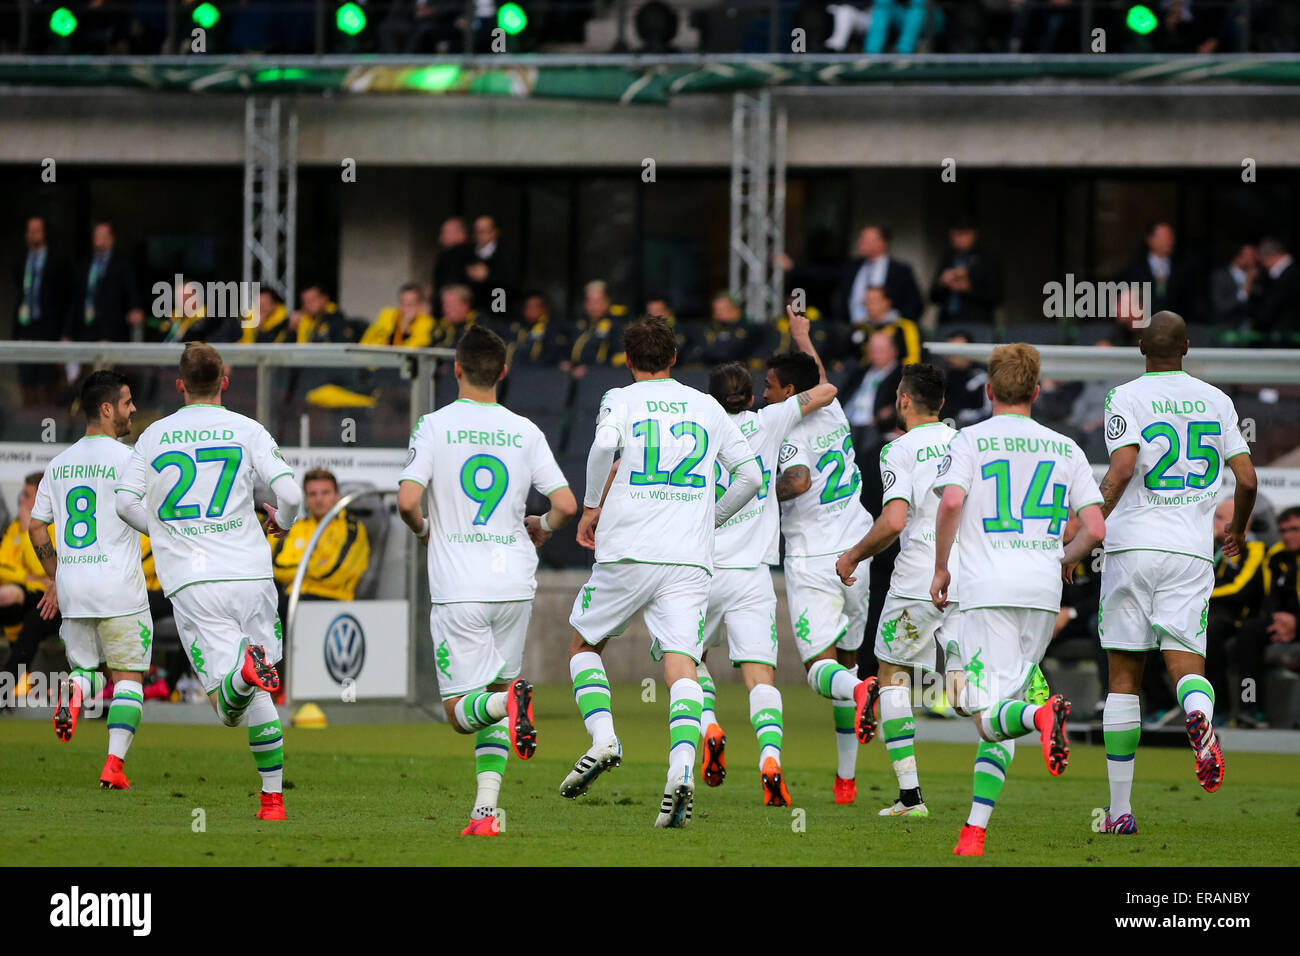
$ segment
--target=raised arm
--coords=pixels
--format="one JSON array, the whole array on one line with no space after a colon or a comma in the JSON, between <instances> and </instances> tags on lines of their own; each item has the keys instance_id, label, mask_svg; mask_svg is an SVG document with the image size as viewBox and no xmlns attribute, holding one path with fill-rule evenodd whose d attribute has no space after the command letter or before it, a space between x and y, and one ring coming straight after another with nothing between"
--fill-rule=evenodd
<instances>
[{"instance_id":1,"label":"raised arm","mask_svg":"<svg viewBox=\"0 0 1300 956\"><path fill-rule=\"evenodd\" d=\"M810 321L804 314L796 313L791 306L787 305L787 312L792 340L799 350L813 358L819 370L819 384L825 385L828 380L823 364L811 340L810 331Z\"/></svg>"},{"instance_id":2,"label":"raised arm","mask_svg":"<svg viewBox=\"0 0 1300 956\"><path fill-rule=\"evenodd\" d=\"M718 500L715 509L715 528L722 525L751 500L762 486L762 473L753 457L741 462L731 474L731 482L722 498Z\"/></svg>"}]
</instances>

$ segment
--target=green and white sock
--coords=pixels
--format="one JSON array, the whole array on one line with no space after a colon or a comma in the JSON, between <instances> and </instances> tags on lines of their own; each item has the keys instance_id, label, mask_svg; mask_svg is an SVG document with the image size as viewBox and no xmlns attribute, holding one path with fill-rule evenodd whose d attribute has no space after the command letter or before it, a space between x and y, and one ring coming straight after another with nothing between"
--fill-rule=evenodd
<instances>
[{"instance_id":1,"label":"green and white sock","mask_svg":"<svg viewBox=\"0 0 1300 956\"><path fill-rule=\"evenodd\" d=\"M1211 684L1202 675L1185 675L1178 683L1176 691L1179 702L1187 715L1197 711L1203 712L1208 722L1212 722L1214 713L1214 692Z\"/></svg>"},{"instance_id":2,"label":"green and white sock","mask_svg":"<svg viewBox=\"0 0 1300 956\"><path fill-rule=\"evenodd\" d=\"M986 828L993 809L1002 788L1014 754L1015 747L1013 739L1000 743L979 742L974 769L973 800L967 824Z\"/></svg>"},{"instance_id":3,"label":"green and white sock","mask_svg":"<svg viewBox=\"0 0 1300 956\"><path fill-rule=\"evenodd\" d=\"M912 713L910 687L894 684L882 688L879 695L881 729L890 761L899 783L900 790L910 790L920 787L914 751L915 721Z\"/></svg>"},{"instance_id":4,"label":"green and white sock","mask_svg":"<svg viewBox=\"0 0 1300 956\"><path fill-rule=\"evenodd\" d=\"M855 704L851 699L846 702L835 698L832 702L833 716L836 738L837 762L837 776L843 779L854 779L859 746L855 728Z\"/></svg>"},{"instance_id":5,"label":"green and white sock","mask_svg":"<svg viewBox=\"0 0 1300 956\"><path fill-rule=\"evenodd\" d=\"M774 686L766 684L756 684L750 692L750 718L760 747L759 764L760 771L765 760L771 757L780 763L783 737L783 717L781 692Z\"/></svg>"},{"instance_id":6,"label":"green and white sock","mask_svg":"<svg viewBox=\"0 0 1300 956\"><path fill-rule=\"evenodd\" d=\"M702 662L697 665L697 680L702 690L703 696L703 701L701 717L701 725L705 729L714 724L718 723L714 709L716 694L716 687L706 664Z\"/></svg>"},{"instance_id":7,"label":"green and white sock","mask_svg":"<svg viewBox=\"0 0 1300 956\"><path fill-rule=\"evenodd\" d=\"M1037 731L1034 718L1040 706L1017 700L999 700L979 715L980 722L986 736L990 736L999 741L1020 737Z\"/></svg>"},{"instance_id":8,"label":"green and white sock","mask_svg":"<svg viewBox=\"0 0 1300 956\"><path fill-rule=\"evenodd\" d=\"M808 672L807 678L809 686L817 693L824 697L831 699L846 700L852 705L854 692L859 681L854 673L833 659L823 659L814 662Z\"/></svg>"},{"instance_id":9,"label":"green and white sock","mask_svg":"<svg viewBox=\"0 0 1300 956\"><path fill-rule=\"evenodd\" d=\"M281 793L283 789L283 734L279 716L268 692L259 689L253 696L251 704L247 707L249 745L262 781L262 791L266 793Z\"/></svg>"},{"instance_id":10,"label":"green and white sock","mask_svg":"<svg viewBox=\"0 0 1300 956\"><path fill-rule=\"evenodd\" d=\"M610 685L600 655L594 652L582 652L570 658L570 670L575 700L594 745L600 745L616 738L612 716Z\"/></svg>"},{"instance_id":11,"label":"green and white sock","mask_svg":"<svg viewBox=\"0 0 1300 956\"><path fill-rule=\"evenodd\" d=\"M1140 699L1138 695L1109 693L1106 699L1103 712L1103 730L1110 795L1110 815L1112 820L1131 811L1131 794L1135 771L1135 756L1141 734Z\"/></svg>"},{"instance_id":12,"label":"green and white sock","mask_svg":"<svg viewBox=\"0 0 1300 956\"><path fill-rule=\"evenodd\" d=\"M143 701L141 682L129 680L115 682L113 696L107 716L109 742L108 747L108 754L121 759L125 758L141 720Z\"/></svg>"},{"instance_id":13,"label":"green and white sock","mask_svg":"<svg viewBox=\"0 0 1300 956\"><path fill-rule=\"evenodd\" d=\"M697 747L701 736L701 714L703 702L703 693L698 682L687 678L682 678L673 683L670 689L669 714L669 727L670 743L669 764L670 770L684 766L689 772L695 763Z\"/></svg>"},{"instance_id":14,"label":"green and white sock","mask_svg":"<svg viewBox=\"0 0 1300 956\"><path fill-rule=\"evenodd\" d=\"M83 697L83 702L87 704L101 693L106 685L106 678L101 672L78 668L73 670L69 675L70 679L80 687Z\"/></svg>"},{"instance_id":15,"label":"green and white sock","mask_svg":"<svg viewBox=\"0 0 1300 956\"><path fill-rule=\"evenodd\" d=\"M254 697L254 692L240 676L240 669L236 668L222 679L217 692L217 698L219 714L223 722L229 726L237 726L243 719ZM240 685L245 688L241 692Z\"/></svg>"},{"instance_id":16,"label":"green and white sock","mask_svg":"<svg viewBox=\"0 0 1300 956\"><path fill-rule=\"evenodd\" d=\"M495 815L505 768L510 751L509 737L505 719L478 731L475 744L475 758L477 789L471 820L476 820Z\"/></svg>"},{"instance_id":17,"label":"green and white sock","mask_svg":"<svg viewBox=\"0 0 1300 956\"><path fill-rule=\"evenodd\" d=\"M477 731L492 725L507 715L507 694L502 692L474 691L466 694L459 699L454 708L454 714L458 725L467 732Z\"/></svg>"}]
</instances>

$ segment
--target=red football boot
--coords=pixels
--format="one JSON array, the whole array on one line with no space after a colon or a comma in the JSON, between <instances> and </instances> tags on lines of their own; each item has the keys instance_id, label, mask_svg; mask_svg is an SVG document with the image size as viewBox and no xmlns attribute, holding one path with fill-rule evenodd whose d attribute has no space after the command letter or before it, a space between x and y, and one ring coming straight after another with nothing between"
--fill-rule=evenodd
<instances>
[{"instance_id":1,"label":"red football boot","mask_svg":"<svg viewBox=\"0 0 1300 956\"><path fill-rule=\"evenodd\" d=\"M461 835L480 836L497 836L501 833L498 819L494 816L489 816L477 820L473 820L461 831Z\"/></svg>"},{"instance_id":2,"label":"red football boot","mask_svg":"<svg viewBox=\"0 0 1300 956\"><path fill-rule=\"evenodd\" d=\"M983 856L986 832L985 828L967 824L962 827L957 846L953 850L953 855L970 856Z\"/></svg>"},{"instance_id":3,"label":"red football boot","mask_svg":"<svg viewBox=\"0 0 1300 956\"><path fill-rule=\"evenodd\" d=\"M856 782L854 778L845 779L840 778L837 774L833 788L835 804L845 805L854 803L857 791Z\"/></svg>"},{"instance_id":4,"label":"red football boot","mask_svg":"<svg viewBox=\"0 0 1300 956\"><path fill-rule=\"evenodd\" d=\"M53 725L59 740L67 742L72 739L83 704L83 694L79 684L70 678L64 678L59 683L57 704L53 719Z\"/></svg>"},{"instance_id":5,"label":"red football boot","mask_svg":"<svg viewBox=\"0 0 1300 956\"><path fill-rule=\"evenodd\" d=\"M1070 703L1060 694L1054 696L1045 704L1040 706L1034 717L1035 724L1040 733L1045 761L1050 773L1057 776L1061 775L1068 765L1069 746L1065 725L1070 709Z\"/></svg>"},{"instance_id":6,"label":"red football boot","mask_svg":"<svg viewBox=\"0 0 1300 956\"><path fill-rule=\"evenodd\" d=\"M241 671L241 675L244 681L253 686L272 693L278 690L280 686L280 679L276 668L265 661L265 653L262 647L250 644L245 650L243 665Z\"/></svg>"},{"instance_id":7,"label":"red football boot","mask_svg":"<svg viewBox=\"0 0 1300 956\"><path fill-rule=\"evenodd\" d=\"M258 819L269 820L285 820L286 816L282 793L273 793L261 792L260 797L260 809L256 815Z\"/></svg>"},{"instance_id":8,"label":"red football boot","mask_svg":"<svg viewBox=\"0 0 1300 956\"><path fill-rule=\"evenodd\" d=\"M876 708L879 697L879 682L877 677L873 675L860 682L854 690L855 708L855 732L860 743L867 744L874 738L877 728Z\"/></svg>"},{"instance_id":9,"label":"red football boot","mask_svg":"<svg viewBox=\"0 0 1300 956\"><path fill-rule=\"evenodd\" d=\"M507 690L507 723L510 740L513 748L521 760L528 760L535 754L537 743L537 735L533 720L532 686L525 680L516 678Z\"/></svg>"},{"instance_id":10,"label":"red football boot","mask_svg":"<svg viewBox=\"0 0 1300 956\"><path fill-rule=\"evenodd\" d=\"M107 790L132 790L131 785L124 772L122 759L109 755L106 759L100 778L100 788Z\"/></svg>"}]
</instances>

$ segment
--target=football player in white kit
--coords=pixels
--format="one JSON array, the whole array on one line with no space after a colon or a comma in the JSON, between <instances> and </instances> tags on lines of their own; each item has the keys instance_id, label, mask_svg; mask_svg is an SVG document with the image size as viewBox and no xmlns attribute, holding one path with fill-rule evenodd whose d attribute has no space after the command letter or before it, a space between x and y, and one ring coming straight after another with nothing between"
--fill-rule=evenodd
<instances>
[{"instance_id":1,"label":"football player in white kit","mask_svg":"<svg viewBox=\"0 0 1300 956\"><path fill-rule=\"evenodd\" d=\"M674 332L663 317L646 317L630 324L625 331L626 360L635 382L608 391L603 398L588 462L584 510L576 539L597 553L591 577L575 599L571 616L570 667L575 699L593 743L561 785L560 794L571 799L583 795L600 773L621 763L621 746L614 730L609 683L600 654L608 639L624 632L634 615L643 612L669 687L669 771L655 827L685 827L690 821L703 698L696 673L703 647L716 530L758 493L763 480L753 452L742 433L714 398L673 380L669 372L677 357ZM732 480L724 496L715 499L713 473L715 459ZM616 451L623 455L611 482L610 473Z\"/></svg>"},{"instance_id":2,"label":"football player in white kit","mask_svg":"<svg viewBox=\"0 0 1300 956\"><path fill-rule=\"evenodd\" d=\"M283 740L280 720L270 694L280 687L275 664L281 660L283 640L269 545L257 516L253 495L255 475L277 496L278 508L265 505L272 533L284 534L296 519L303 494L270 433L260 424L219 404L228 384L221 355L206 343L192 342L182 353L176 385L186 404L143 431L116 489L116 512L130 526L150 537L158 577L172 605L181 643L221 722L231 727L247 722L249 746L261 779L259 819L283 820Z\"/></svg>"},{"instance_id":3,"label":"football player in white kit","mask_svg":"<svg viewBox=\"0 0 1300 956\"><path fill-rule=\"evenodd\" d=\"M939 467L957 430L938 420L946 385L943 372L931 364L913 364L903 367L896 400L898 419L906 429L905 435L883 447L880 458L883 493L883 508L867 536L839 557L835 570L846 585L854 585L857 565L888 548L901 537L901 546L877 629L874 651L879 663L879 724L901 792L892 805L881 810L880 816L927 817L929 812L922 798L914 751L915 726L910 690L916 672L934 670L937 645L950 663L958 660L955 623L958 618L956 585L950 583L948 608L936 608L928 593L934 566L934 524L939 502L933 491Z\"/></svg>"},{"instance_id":4,"label":"football player in white kit","mask_svg":"<svg viewBox=\"0 0 1300 956\"><path fill-rule=\"evenodd\" d=\"M1182 360L1188 349L1185 322L1176 313L1159 311L1141 333L1140 349L1146 360L1146 374L1110 391L1105 406L1109 469L1100 486L1109 530L1106 540L1098 626L1101 645L1107 650L1110 684L1102 719L1111 797L1103 832L1126 834L1138 832L1130 801L1141 726L1139 695L1147 653L1160 650L1186 715L1185 726L1194 754L1197 780L1206 791L1215 792L1223 782L1226 764L1213 726L1214 690L1204 676L1208 604L1214 585L1214 516L1225 463L1236 479L1233 517L1224 537L1223 552L1230 556L1242 552L1256 496L1257 478L1232 402L1221 390L1182 371Z\"/></svg>"},{"instance_id":5,"label":"football player in white kit","mask_svg":"<svg viewBox=\"0 0 1300 956\"><path fill-rule=\"evenodd\" d=\"M744 434L757 459L763 482L756 498L718 529L705 630L704 651L721 643L721 629L725 624L730 661L740 669L749 693L750 718L760 746L759 766L764 805L790 806L790 798L781 769L783 719L781 694L774 684L777 655L776 598L770 570L779 560L779 506L770 492L782 443L804 416L830 403L838 393L834 385L822 384L779 403L753 411L753 383L749 369L740 363L730 363L713 368L708 389ZM725 777L725 735L713 716L712 680L703 661L697 670L700 683L705 690L703 776L710 787L720 785ZM715 463L715 493L720 499L728 483ZM807 330L808 318L799 315L791 319L791 327Z\"/></svg>"},{"instance_id":6,"label":"football player in white kit","mask_svg":"<svg viewBox=\"0 0 1300 956\"><path fill-rule=\"evenodd\" d=\"M975 763L972 807L953 853L982 857L987 824L1013 757L1015 738L1038 732L1049 773L1059 775L1067 768L1069 748L1064 725L1071 705L1059 694L1040 706L1022 700L1052 637L1064 578L1105 534L1100 494L1085 456L1075 442L1028 417L1038 393L1039 354L1032 346L1017 342L995 348L989 361L987 389L994 413L990 419L962 429L952 440L933 489L941 498L936 520L935 567L930 593L937 608L947 606L951 583L950 560L955 540L963 579L957 631L963 674L951 674L955 709L973 718L981 738ZM1063 550L1062 539L1073 512L1079 519L1079 528Z\"/></svg>"},{"instance_id":7,"label":"football player in white kit","mask_svg":"<svg viewBox=\"0 0 1300 956\"><path fill-rule=\"evenodd\" d=\"M85 436L54 458L46 468L33 505L30 535L36 553L52 582L39 604L40 614L47 620L62 611L60 635L73 672L60 682L53 724L59 740L71 741L85 698L94 699L104 688L103 666L115 684L108 714L108 752L99 781L102 789L132 789L122 767L142 716L144 676L150 668L153 626L141 563L141 537L117 516L113 490L131 457L131 449L118 440L130 434L134 404L128 382L115 371L93 371L80 387L80 406L87 419Z\"/></svg>"},{"instance_id":8,"label":"football player in white kit","mask_svg":"<svg viewBox=\"0 0 1300 956\"><path fill-rule=\"evenodd\" d=\"M496 403L496 386L506 373L506 346L493 331L474 325L458 342L454 367L459 399L420 419L410 438L408 462L399 479L398 508L404 522L428 547L428 575L431 599L430 630L435 649L439 690L449 722L458 733L474 734L477 792L469 823L461 835L494 836L500 833L497 804L509 749L526 761L536 750L531 684L519 677L536 583L537 547L577 513L576 501L538 426ZM542 516L524 516L528 495L535 488L550 499L551 509Z\"/></svg>"},{"instance_id":9,"label":"football player in white kit","mask_svg":"<svg viewBox=\"0 0 1300 956\"><path fill-rule=\"evenodd\" d=\"M838 578L834 568L840 554L870 532L873 520L860 501L861 478L846 417L837 399L806 416L790 433L780 452L775 489L781 512L781 529L785 539L784 579L795 644L807 671L809 687L832 702L838 765L832 790L836 804L852 804L856 797L856 766L858 745L869 741L876 731L873 704L878 681L874 674L863 680L857 678L857 652L864 638L870 597L867 575L848 588ZM768 360L766 402L773 405L827 381L824 369L804 325L795 327L793 310L788 308L795 351L775 355Z\"/></svg>"}]
</instances>

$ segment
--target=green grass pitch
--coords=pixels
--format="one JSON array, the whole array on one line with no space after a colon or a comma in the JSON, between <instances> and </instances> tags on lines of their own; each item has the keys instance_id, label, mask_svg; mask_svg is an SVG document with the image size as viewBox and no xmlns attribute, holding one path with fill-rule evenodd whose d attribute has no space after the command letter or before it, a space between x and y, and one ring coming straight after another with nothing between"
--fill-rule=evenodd
<instances>
[{"instance_id":1,"label":"green grass pitch","mask_svg":"<svg viewBox=\"0 0 1300 956\"><path fill-rule=\"evenodd\" d=\"M1141 833L1131 838L1108 837L1092 831L1093 811L1107 802L1104 753L1098 747L1075 747L1065 777L1048 776L1036 737L1023 738L991 824L983 861L955 859L950 852L968 810L974 745L927 743L928 719L918 719L917 754L930 819L905 822L875 815L897 792L881 740L860 750L857 805L833 804L834 742L829 705L802 686L784 688L786 723L784 763L795 808L763 808L757 776L757 752L743 688L727 684L720 691L719 714L728 735L728 780L718 789L698 785L691 827L678 832L652 829L665 776L667 694L660 685L655 703L642 703L639 686L615 685L613 710L624 747L624 765L601 778L586 797L571 802L557 795L561 779L589 743L567 687L548 684L535 693L540 752L527 764L511 756L502 793L506 832L494 839L460 837L475 795L471 740L438 723L286 730L287 822L267 823L255 819L257 779L243 727L149 725L149 707L126 766L136 790L106 793L96 788L108 733L103 721L84 722L71 744L58 743L48 722L8 719L0 723L0 864L9 865L938 865L1293 865L1300 847L1300 761L1291 756L1227 753L1227 780L1218 794L1205 794L1195 782L1190 751L1166 747L1139 750L1134 801ZM204 810L205 832L194 832L195 809Z\"/></svg>"}]
</instances>

